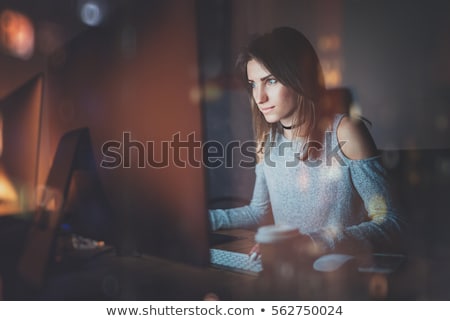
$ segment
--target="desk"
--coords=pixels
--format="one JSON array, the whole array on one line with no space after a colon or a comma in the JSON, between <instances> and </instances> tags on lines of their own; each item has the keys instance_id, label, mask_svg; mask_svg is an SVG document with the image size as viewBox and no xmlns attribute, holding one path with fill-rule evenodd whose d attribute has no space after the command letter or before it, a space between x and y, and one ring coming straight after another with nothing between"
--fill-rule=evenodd
<instances>
[{"instance_id":1,"label":"desk","mask_svg":"<svg viewBox=\"0 0 450 321\"><path fill-rule=\"evenodd\" d=\"M412 271L405 268L398 263L404 260L403 256L379 254L373 254L368 257L377 261L377 268L370 272L358 272L358 270L363 271L363 266L360 261L355 260L355 262L336 272L326 273L314 271L311 265L300 267L296 274L286 278L281 278L274 284L262 277L257 278L252 285L252 293L248 293L252 298L273 299L308 299L325 300L330 299L334 300L351 299L361 300L368 299L409 299L414 298L414 291L404 275L414 276ZM220 249L246 253L254 246L254 231L242 229L215 232L238 238L234 241L214 246ZM387 270L391 267L395 272L389 273L380 271Z\"/></svg>"},{"instance_id":2,"label":"desk","mask_svg":"<svg viewBox=\"0 0 450 321\"><path fill-rule=\"evenodd\" d=\"M244 253L248 253L255 244L254 237L255 233L253 230L241 229L233 229L229 230L225 230L214 232L217 234L221 234L225 236L231 236L237 239L232 241L220 244L213 246L214 248L231 251Z\"/></svg>"},{"instance_id":3,"label":"desk","mask_svg":"<svg viewBox=\"0 0 450 321\"><path fill-rule=\"evenodd\" d=\"M47 281L45 286L39 294L40 299L72 300L76 299L131 300L201 300L207 297L215 297L222 300L248 300L253 299L258 280L256 277L210 267L200 268L151 256L127 256L103 255L68 272L60 273L54 273ZM217 246L224 249L244 252L248 252L254 244L253 238L254 232L247 230L232 230L219 233L236 237L237 240L221 244Z\"/></svg>"},{"instance_id":4,"label":"desk","mask_svg":"<svg viewBox=\"0 0 450 321\"><path fill-rule=\"evenodd\" d=\"M427 262L418 258L413 261L412 268L403 270L397 275L361 274L351 269L339 274L325 274L315 272L308 268L298 271L294 278L288 278L283 282L272 282L262 276L257 277L213 268L200 268L155 257L147 256L135 257L131 256L123 257L111 253L80 264L67 271L54 273L50 275L43 289L34 297L46 300L201 300L207 297L216 297L223 300L363 300L376 298L401 299L427 299L432 285L423 276L422 272L428 268ZM246 230L231 230L219 232L238 238L234 241L215 246L218 248L247 253L254 244L253 237L255 232ZM26 294L20 293L14 299L33 298ZM444 298L440 295L431 299Z\"/></svg>"},{"instance_id":5,"label":"desk","mask_svg":"<svg viewBox=\"0 0 450 321\"><path fill-rule=\"evenodd\" d=\"M200 268L155 257L147 256L116 256L114 251L89 259L74 260L66 265L53 267L49 274L43 287L38 291L31 290L16 279L15 267L17 262L18 256L22 251L23 241L28 230L28 225L14 221L10 224L2 224L6 228L0 231L0 273L2 280L3 295L5 299L18 300L34 298L48 300L176 300L180 299L193 300L200 300L207 296L216 296L221 299L228 300L241 300L253 298L253 291L257 278L250 276L212 268ZM239 240L219 245L220 247L247 252L253 245L253 232L244 230L232 230L225 233L229 235L237 236Z\"/></svg>"}]
</instances>

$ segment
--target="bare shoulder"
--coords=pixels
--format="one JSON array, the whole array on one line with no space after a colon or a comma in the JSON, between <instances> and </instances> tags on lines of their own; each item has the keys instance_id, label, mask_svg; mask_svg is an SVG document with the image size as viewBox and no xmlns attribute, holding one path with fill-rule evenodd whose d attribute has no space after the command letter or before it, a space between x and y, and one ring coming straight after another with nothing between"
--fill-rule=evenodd
<instances>
[{"instance_id":1,"label":"bare shoulder","mask_svg":"<svg viewBox=\"0 0 450 321\"><path fill-rule=\"evenodd\" d=\"M368 158L377 155L377 149L371 134L362 120L358 118L352 118L345 115L337 127L337 135L342 151L347 158L356 160Z\"/></svg>"}]
</instances>

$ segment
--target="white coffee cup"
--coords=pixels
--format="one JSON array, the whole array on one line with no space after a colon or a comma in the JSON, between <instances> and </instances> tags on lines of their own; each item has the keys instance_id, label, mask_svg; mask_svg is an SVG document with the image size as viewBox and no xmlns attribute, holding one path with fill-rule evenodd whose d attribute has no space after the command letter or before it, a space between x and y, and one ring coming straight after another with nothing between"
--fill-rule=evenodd
<instances>
[{"instance_id":1,"label":"white coffee cup","mask_svg":"<svg viewBox=\"0 0 450 321\"><path fill-rule=\"evenodd\" d=\"M295 241L301 237L300 231L295 227L284 225L267 225L259 228L255 236L255 240L259 245L263 267L266 272L270 272L274 267L281 262L292 259L295 255L294 250Z\"/></svg>"},{"instance_id":2,"label":"white coffee cup","mask_svg":"<svg viewBox=\"0 0 450 321\"><path fill-rule=\"evenodd\" d=\"M289 239L300 235L298 228L285 225L266 225L268 226L263 226L258 229L255 237L255 241L260 244L268 244L275 243Z\"/></svg>"}]
</instances>

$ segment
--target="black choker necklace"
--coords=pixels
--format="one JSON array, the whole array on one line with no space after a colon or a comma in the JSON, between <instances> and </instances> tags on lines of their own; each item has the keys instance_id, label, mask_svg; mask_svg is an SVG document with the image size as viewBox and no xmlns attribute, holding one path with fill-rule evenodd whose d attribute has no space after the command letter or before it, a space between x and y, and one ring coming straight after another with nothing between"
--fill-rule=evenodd
<instances>
[{"instance_id":1,"label":"black choker necklace","mask_svg":"<svg viewBox=\"0 0 450 321\"><path fill-rule=\"evenodd\" d=\"M295 126L290 125L292 126L285 126L280 122L281 125L283 129L290 130Z\"/></svg>"}]
</instances>

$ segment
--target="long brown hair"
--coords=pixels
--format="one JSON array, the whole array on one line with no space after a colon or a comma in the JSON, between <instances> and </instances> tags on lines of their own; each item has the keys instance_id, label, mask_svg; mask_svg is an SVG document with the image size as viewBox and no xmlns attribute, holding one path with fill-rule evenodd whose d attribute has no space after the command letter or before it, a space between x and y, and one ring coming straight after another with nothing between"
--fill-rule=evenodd
<instances>
[{"instance_id":1,"label":"long brown hair","mask_svg":"<svg viewBox=\"0 0 450 321\"><path fill-rule=\"evenodd\" d=\"M247 86L250 96L250 100L253 118L253 126L256 141L260 144L266 142L271 132L273 138L280 125L276 123L268 123L258 108L251 94L251 89L248 84L247 63L251 60L255 60L262 64L273 76L285 86L290 88L297 93L297 109L294 114L293 127L293 137L299 137L300 133L310 139L321 139L324 131L320 123L323 113L320 107L320 102L325 91L323 72L315 50L309 41L301 32L289 27L274 28L271 32L252 38L247 47L243 49L238 57L236 64L239 69L242 79Z\"/></svg>"}]
</instances>

